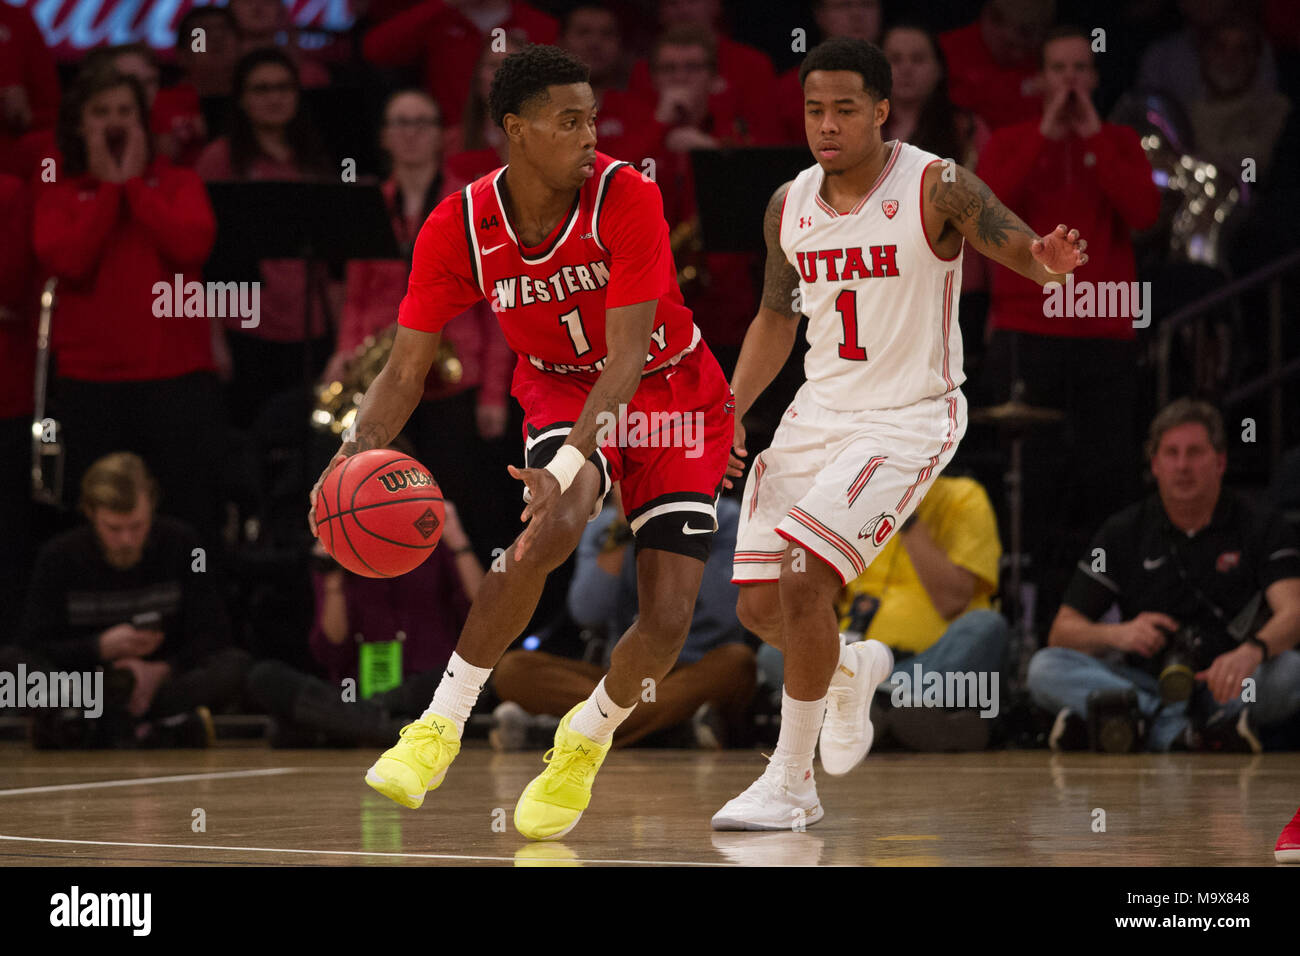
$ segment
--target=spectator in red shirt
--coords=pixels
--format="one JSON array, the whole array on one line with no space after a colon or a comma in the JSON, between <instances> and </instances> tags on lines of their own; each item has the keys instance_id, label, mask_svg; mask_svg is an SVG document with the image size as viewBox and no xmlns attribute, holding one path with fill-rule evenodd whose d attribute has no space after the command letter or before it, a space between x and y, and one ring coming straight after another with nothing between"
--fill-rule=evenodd
<instances>
[{"instance_id":1,"label":"spectator in red shirt","mask_svg":"<svg viewBox=\"0 0 1300 956\"><path fill-rule=\"evenodd\" d=\"M150 127L157 149L178 165L192 165L207 138L204 123L197 96L160 90L160 72L153 51L142 42L93 50L87 57L84 66L86 70L108 68L136 78L144 90L150 111Z\"/></svg>"},{"instance_id":2,"label":"spectator in red shirt","mask_svg":"<svg viewBox=\"0 0 1300 956\"><path fill-rule=\"evenodd\" d=\"M443 338L454 350L462 371L459 381L443 381L437 362L427 379L423 398L406 430L415 448L415 456L434 473L445 495L462 503L471 536L486 547L510 540L518 530L513 515L498 505L516 492L507 471L514 451L504 439L509 418L509 390L515 359L487 302L480 302L444 327ZM449 191L441 174L441 134L437 106L425 92L412 90L395 93L385 106L382 146L391 164L391 173L381 186L403 259L351 261L347 269L347 294L338 336L338 349L321 379L338 380L364 338L393 327L407 287L411 254L418 231L436 205ZM490 562L490 549L479 557Z\"/></svg>"},{"instance_id":3,"label":"spectator in red shirt","mask_svg":"<svg viewBox=\"0 0 1300 956\"><path fill-rule=\"evenodd\" d=\"M445 125L461 125L466 98L474 84L475 70L482 44L493 38L495 29L521 32L529 43L554 44L558 32L555 19L522 2L503 2L499 0L426 0L373 27L363 39L363 54L370 63L385 67L421 66L426 87L443 109Z\"/></svg>"},{"instance_id":4,"label":"spectator in red shirt","mask_svg":"<svg viewBox=\"0 0 1300 956\"><path fill-rule=\"evenodd\" d=\"M823 40L840 36L854 37L876 45L881 38L882 12L880 0L814 0L812 8L814 21ZM775 101L781 127L780 142L801 145L805 144L804 107L804 94L799 78L799 67L795 66L776 78ZM808 38L809 49L814 42Z\"/></svg>"},{"instance_id":5,"label":"spectator in red shirt","mask_svg":"<svg viewBox=\"0 0 1300 956\"><path fill-rule=\"evenodd\" d=\"M303 52L296 44L295 33L289 21L288 8L281 0L228 0L228 7L235 20L239 36L239 50L243 54L270 47L283 49L296 66L302 88L315 89L328 86L330 82L329 72L320 62ZM282 34L289 36L291 41L283 47L277 46L277 37Z\"/></svg>"},{"instance_id":6,"label":"spectator in red shirt","mask_svg":"<svg viewBox=\"0 0 1300 956\"><path fill-rule=\"evenodd\" d=\"M0 173L0 221L7 225L0 233L0 527L5 531L0 537L0 646L13 637L9 630L18 622L22 586L31 566L30 539L30 476L37 309L34 293L35 264L32 248L31 197L29 188L17 177Z\"/></svg>"},{"instance_id":7,"label":"spectator in red shirt","mask_svg":"<svg viewBox=\"0 0 1300 956\"><path fill-rule=\"evenodd\" d=\"M192 7L182 18L177 27L175 59L182 72L182 78L173 85L160 89L153 110L154 127L164 150L175 149L169 153L178 165L193 166L210 139L223 134L230 101L235 65L239 56L239 43L235 19L227 7ZM196 50L196 30L203 30L202 50Z\"/></svg>"},{"instance_id":8,"label":"spectator in red shirt","mask_svg":"<svg viewBox=\"0 0 1300 956\"><path fill-rule=\"evenodd\" d=\"M571 9L563 19L558 45L573 54L591 69L590 81L597 104L597 147L607 154L642 166L645 158L650 156L656 141L653 98L626 90L626 64L619 21L613 12L597 4L582 4Z\"/></svg>"},{"instance_id":9,"label":"spectator in red shirt","mask_svg":"<svg viewBox=\"0 0 1300 956\"><path fill-rule=\"evenodd\" d=\"M60 281L51 334L58 375L53 384L55 416L63 425L66 444L65 489L76 489L90 463L111 451L132 450L147 459L163 490L162 509L191 523L208 542L214 542L217 519L216 472L222 416L213 360L214 325L209 318L178 315L154 288L197 279L215 238L214 216L200 178L154 154L145 125L145 93L136 79L111 70L84 74L62 104L57 134L63 158L57 181L36 184L34 238L39 264Z\"/></svg>"},{"instance_id":10,"label":"spectator in red shirt","mask_svg":"<svg viewBox=\"0 0 1300 956\"><path fill-rule=\"evenodd\" d=\"M215 140L200 155L194 169L205 180L297 180L325 177L332 172L317 134L301 109L295 64L283 51L265 47L242 57L236 69L234 99L236 107L228 136ZM304 360L316 376L333 350L326 313L317 296L305 320L303 300L307 265L300 259L274 259L261 262L260 314L258 326L245 329L238 314L226 319L231 371L229 400L233 424L246 428L272 395L303 386ZM336 316L342 301L341 284L330 282L322 266L313 282L326 291Z\"/></svg>"},{"instance_id":11,"label":"spectator in red shirt","mask_svg":"<svg viewBox=\"0 0 1300 956\"><path fill-rule=\"evenodd\" d=\"M721 0L658 0L659 23L665 32L678 29L710 33L715 35L714 70L711 93L730 95L733 99L736 123L742 130L751 128L766 140L775 134L776 119L772 107L775 90L775 72L770 58L760 50L729 39L721 27ZM628 88L637 95L652 96L657 90L650 59L635 63Z\"/></svg>"},{"instance_id":12,"label":"spectator in red shirt","mask_svg":"<svg viewBox=\"0 0 1300 956\"><path fill-rule=\"evenodd\" d=\"M986 0L977 21L965 27L944 33L939 37L949 65L949 93L955 105L972 111L992 129L1031 120L1039 115L1040 89L1038 58L1045 34L1055 17L1055 0Z\"/></svg>"},{"instance_id":13,"label":"spectator in red shirt","mask_svg":"<svg viewBox=\"0 0 1300 956\"><path fill-rule=\"evenodd\" d=\"M659 37L651 54L652 74L658 95L655 116L659 138L654 150L654 176L663 194L665 218L672 231L676 263L686 304L691 308L704 337L728 377L734 367L746 329L756 307L754 276L756 256L746 253L705 253L700 250L695 196L696 188L690 162L690 150L771 143L776 133L760 139L739 115L740 108L732 89L716 92L716 55L711 35L689 26L668 31Z\"/></svg>"},{"instance_id":14,"label":"spectator in red shirt","mask_svg":"<svg viewBox=\"0 0 1300 956\"><path fill-rule=\"evenodd\" d=\"M510 31L500 38L487 37L482 43L479 58L473 72L474 80L462 104L460 125L446 129L445 147L448 158L448 171L455 189L506 163L506 139L500 128L491 121L488 106L488 95L492 81L501 63L507 56L520 51L527 45L526 37L519 31Z\"/></svg>"},{"instance_id":15,"label":"spectator in red shirt","mask_svg":"<svg viewBox=\"0 0 1300 956\"><path fill-rule=\"evenodd\" d=\"M1058 543L1063 577L1051 587L1064 587L1070 565L1095 525L1129 499L1137 469L1134 413L1137 407L1137 351L1134 328L1139 306L1151 307L1138 285L1131 233L1152 226L1159 213L1160 198L1137 134L1130 128L1101 122L1090 98L1098 82L1088 35L1078 28L1060 27L1050 32L1042 50L1044 99L1040 119L995 130L981 154L978 175L1033 229L1046 232L1064 219L1088 237L1088 265L1075 276L1075 301L1085 290L1098 292L1092 317L1064 317L1050 310L1049 294L999 266L993 268L990 303L991 336L982 377L987 405L1009 399L1015 378L1023 381L1025 402L1065 412L1065 425L1030 433L1025 442L1025 539L1042 543L1034 556L1051 567L1048 542ZM1036 599L1040 609L1056 607L1060 594L1050 590ZM1124 289L1124 300L1102 293L1107 287Z\"/></svg>"},{"instance_id":16,"label":"spectator in red shirt","mask_svg":"<svg viewBox=\"0 0 1300 956\"><path fill-rule=\"evenodd\" d=\"M229 7L197 6L190 9L181 19L177 26L176 49L176 61L185 77L178 87L188 86L200 97L229 97L232 91L235 67L240 55L238 25ZM203 50L196 49L195 30L203 30Z\"/></svg>"},{"instance_id":17,"label":"spectator in red shirt","mask_svg":"<svg viewBox=\"0 0 1300 956\"><path fill-rule=\"evenodd\" d=\"M23 142L24 138L35 132L51 130L54 126L60 98L59 82L53 58L27 8L0 2L0 171L24 177L30 174L40 153L38 148Z\"/></svg>"}]
</instances>

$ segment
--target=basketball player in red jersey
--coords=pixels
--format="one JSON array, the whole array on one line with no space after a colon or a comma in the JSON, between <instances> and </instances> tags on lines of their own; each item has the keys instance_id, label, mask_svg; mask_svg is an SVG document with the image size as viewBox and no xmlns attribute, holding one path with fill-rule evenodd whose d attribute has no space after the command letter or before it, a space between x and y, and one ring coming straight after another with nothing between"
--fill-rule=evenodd
<instances>
[{"instance_id":1,"label":"basketball player in red jersey","mask_svg":"<svg viewBox=\"0 0 1300 956\"><path fill-rule=\"evenodd\" d=\"M741 418L791 354L799 313L809 316L806 379L747 478L732 577L740 586L738 617L750 630L786 653L780 738L764 774L714 815L711 826L720 830L800 829L823 818L813 773L813 753L818 747L825 772L845 775L867 755L874 737L868 709L876 686L893 672L893 655L882 641L842 644L833 603L842 586L862 574L892 535L906 524L938 474L952 458L967 425L961 335L956 313L963 243L1041 285L1059 281L1087 261L1085 241L1062 225L1040 238L969 171L904 142L882 142L880 129L888 116L893 74L881 50L863 40L838 36L814 48L801 66L807 140L816 162L773 194L764 217L767 260L762 306L748 330L732 380L737 403L736 455L727 474L739 477L746 456ZM975 576L960 568L957 587L976 588Z\"/></svg>"},{"instance_id":2,"label":"basketball player in red jersey","mask_svg":"<svg viewBox=\"0 0 1300 956\"><path fill-rule=\"evenodd\" d=\"M509 471L524 484L526 528L484 581L430 707L367 772L366 783L397 802L415 809L437 787L458 751L464 724L494 665L530 620L548 573L568 558L613 481L621 481L622 503L636 540L640 616L614 649L609 672L589 698L562 718L545 771L528 785L515 808L515 827L530 839L557 839L579 822L615 730L650 687L671 669L684 642L716 523L714 511L734 430L731 390L683 303L676 279L659 189L636 170L596 151L594 98L585 65L555 47L533 46L504 60L490 89L489 108L509 139L509 164L440 202L419 233L392 354L366 395L353 441L345 442L325 473L354 453L387 445L416 406L444 324L483 297L491 301L507 340L519 356L511 391L525 410L525 467ZM617 435L636 437L619 447Z\"/></svg>"}]
</instances>

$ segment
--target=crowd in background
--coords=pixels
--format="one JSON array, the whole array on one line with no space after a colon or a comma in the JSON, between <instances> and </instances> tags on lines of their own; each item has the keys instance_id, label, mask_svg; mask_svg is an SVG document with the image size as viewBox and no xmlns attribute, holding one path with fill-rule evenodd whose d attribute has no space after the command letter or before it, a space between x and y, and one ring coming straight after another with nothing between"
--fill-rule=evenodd
<instances>
[{"instance_id":1,"label":"crowd in background","mask_svg":"<svg viewBox=\"0 0 1300 956\"><path fill-rule=\"evenodd\" d=\"M521 455L519 411L508 393L515 360L485 302L446 326L452 361L436 363L402 441L432 471L452 506L443 545L419 571L391 583L352 577L324 558L305 527L306 494L339 439L309 426L317 386L356 374L396 317L418 228L441 198L503 164L507 144L487 113L487 93L500 60L529 43L559 43L590 65L601 150L652 172L662 192L684 297L728 375L758 301L761 255L711 249L698 217L692 151L806 145L797 69L803 51L833 35L879 43L894 69L891 114L882 132L968 166L1040 234L1066 221L1089 240L1089 280L1152 283L1152 326L1136 331L1132 315L1063 319L1045 316L1041 290L1002 267L966 256L961 316L971 408L1019 399L1063 417L1024 436L1024 569L1038 596L1027 627L1044 643L1080 557L1103 522L1141 494L1141 437L1156 410L1152 343L1162 318L1295 249L1300 159L1300 10L1286 2L1128 2L1085 14L1051 0L949 0L926 4L825 0L800 4L673 0L585 3L488 0L380 0L361 6L350 34L305 44L278 0L186 8L169 51L132 42L57 65L26 8L0 3L0 527L0 642L56 666L106 666L131 721L98 741L183 742L200 738L196 708L275 714L282 741L386 742L449 654L478 580L517 532L518 488L505 469ZM922 533L845 593L845 629L869 632L858 597L884 608L873 635L909 605L879 600L888 587L912 588L925 626L889 642L919 656L958 629L964 666L1005 669L1011 631L995 607L1007 538L1006 431L972 427L958 460L921 510ZM523 745L532 715L562 712L599 678L616 618L634 612L610 590L608 619L591 615L592 581L627 590L626 527L611 510L550 584L525 638L497 675L498 743ZM624 729L630 743L694 716L698 740L745 740L755 680L779 687L779 671L734 619L734 588L724 574L705 596L705 638L680 668L662 716ZM386 259L288 253L272 218L232 242L220 225L244 199L227 184L329 184L376 189L394 240ZM1291 321L1280 344L1267 341L1261 292L1215 312L1175 344L1175 391L1218 399L1296 340ZM1142 138L1153 124L1237 188L1224 239L1209 253L1189 257L1170 238L1170 195ZM30 495L39 291L55 279L47 411L64 451L61 502L37 506ZM157 284L234 277L232 261L252 256L240 277L259 282L259 317L159 314ZM1228 454L1229 476L1295 510L1298 484L1249 441ZM752 454L762 448L802 375L801 349L747 422ZM936 549L972 575L971 591L940 595L928 587L923 555ZM1282 446L1300 443L1298 390L1290 389ZM339 681L366 684L365 707L340 708ZM1270 421L1264 400L1229 410L1229 438L1239 417ZM556 701L527 698L539 682L558 687ZM1285 316L1300 306L1294 283L1284 289Z\"/></svg>"}]
</instances>

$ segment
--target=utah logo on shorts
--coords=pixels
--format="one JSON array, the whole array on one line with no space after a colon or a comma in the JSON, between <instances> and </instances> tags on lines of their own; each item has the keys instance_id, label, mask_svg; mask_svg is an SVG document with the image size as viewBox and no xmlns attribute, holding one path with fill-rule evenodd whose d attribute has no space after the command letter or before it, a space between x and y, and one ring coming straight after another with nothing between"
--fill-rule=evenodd
<instances>
[{"instance_id":1,"label":"utah logo on shorts","mask_svg":"<svg viewBox=\"0 0 1300 956\"><path fill-rule=\"evenodd\" d=\"M858 539L870 538L873 545L879 547L883 545L895 526L895 517L888 513L882 513L863 526L858 533Z\"/></svg>"},{"instance_id":2,"label":"utah logo on shorts","mask_svg":"<svg viewBox=\"0 0 1300 956\"><path fill-rule=\"evenodd\" d=\"M899 203L896 199L887 199L882 201L882 208L887 218L892 219L898 211Z\"/></svg>"}]
</instances>

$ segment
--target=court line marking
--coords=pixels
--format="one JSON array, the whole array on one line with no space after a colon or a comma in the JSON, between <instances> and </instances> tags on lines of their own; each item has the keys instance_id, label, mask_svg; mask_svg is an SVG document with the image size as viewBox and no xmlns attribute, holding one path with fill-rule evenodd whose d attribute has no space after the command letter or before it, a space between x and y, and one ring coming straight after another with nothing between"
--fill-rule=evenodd
<instances>
[{"instance_id":1,"label":"court line marking","mask_svg":"<svg viewBox=\"0 0 1300 956\"><path fill-rule=\"evenodd\" d=\"M5 796L66 791L118 787L142 784L181 782L211 779L223 779L243 777L279 775L295 772L293 768L270 768L254 770L229 771L150 777L131 778L103 781L0 790L0 796Z\"/></svg>"},{"instance_id":2,"label":"court line marking","mask_svg":"<svg viewBox=\"0 0 1300 956\"><path fill-rule=\"evenodd\" d=\"M668 861L617 859L558 858L551 860L541 858L395 852L225 846L82 840L26 837L0 834L0 840L27 842L142 848L153 848L326 855L367 856L449 860L518 862L561 865L569 863L613 864L713 867L737 865L724 862L716 863L692 861Z\"/></svg>"}]
</instances>

